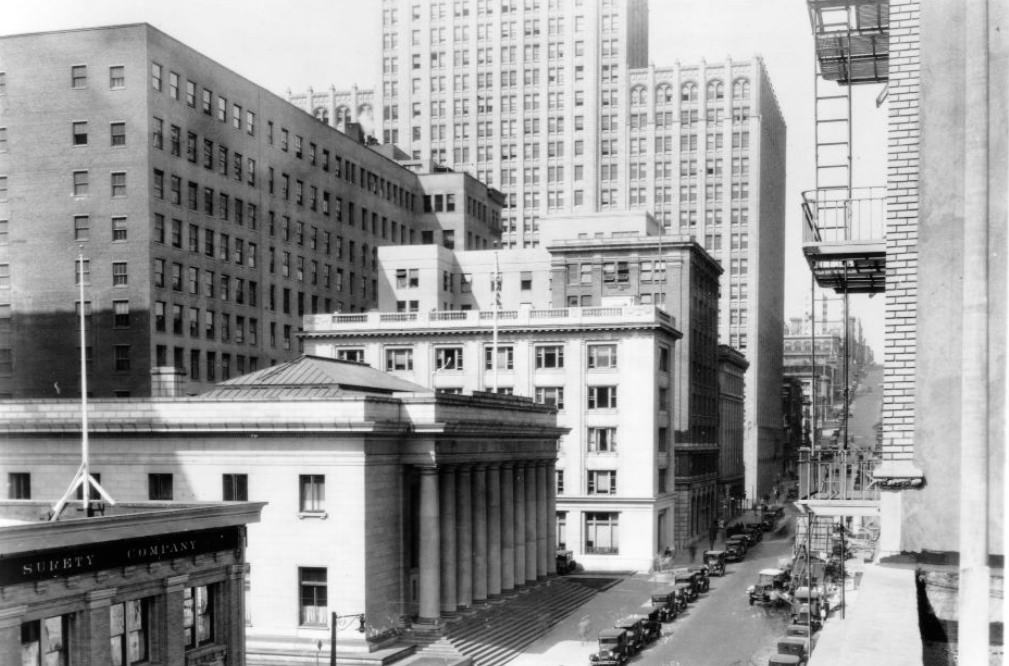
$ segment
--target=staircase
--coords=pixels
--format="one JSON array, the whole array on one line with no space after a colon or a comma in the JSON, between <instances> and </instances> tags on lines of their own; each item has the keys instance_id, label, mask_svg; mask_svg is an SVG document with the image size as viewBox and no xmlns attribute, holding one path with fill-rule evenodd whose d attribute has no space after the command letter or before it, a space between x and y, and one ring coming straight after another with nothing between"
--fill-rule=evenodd
<instances>
[{"instance_id":1,"label":"staircase","mask_svg":"<svg viewBox=\"0 0 1009 666\"><path fill-rule=\"evenodd\" d=\"M417 644L417 652L402 662L403 666L426 664L464 664L468 658L474 666L498 666L514 659L529 645L544 635L556 624L596 594L618 583L622 579L616 576L603 578L556 577L510 594L503 599L472 610L447 624L442 635L413 634L411 641Z\"/></svg>"}]
</instances>

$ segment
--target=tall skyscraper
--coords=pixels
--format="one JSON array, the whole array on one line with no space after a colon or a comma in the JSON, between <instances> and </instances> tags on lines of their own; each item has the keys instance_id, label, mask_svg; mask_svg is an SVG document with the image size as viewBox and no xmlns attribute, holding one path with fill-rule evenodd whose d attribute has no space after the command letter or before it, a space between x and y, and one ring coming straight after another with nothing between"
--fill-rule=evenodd
<instances>
[{"instance_id":1,"label":"tall skyscraper","mask_svg":"<svg viewBox=\"0 0 1009 666\"><path fill-rule=\"evenodd\" d=\"M658 67L648 64L648 0L382 0L382 84L377 92L382 142L400 145L410 156L464 170L506 193L502 220L502 246L519 248L539 244L539 218L553 214L572 215L617 209L639 209L652 211L667 231L693 235L725 268L721 281L720 341L743 351L750 363L746 384L746 490L751 498L767 492L782 466L780 392L783 325L785 125L762 59Z\"/></svg>"}]
</instances>

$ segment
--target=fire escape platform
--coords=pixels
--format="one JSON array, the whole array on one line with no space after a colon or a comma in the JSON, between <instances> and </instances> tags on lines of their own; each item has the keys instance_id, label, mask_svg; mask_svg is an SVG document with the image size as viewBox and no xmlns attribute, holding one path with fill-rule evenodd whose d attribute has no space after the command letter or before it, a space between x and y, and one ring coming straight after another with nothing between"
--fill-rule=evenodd
<instances>
[{"instance_id":1,"label":"fire escape platform","mask_svg":"<svg viewBox=\"0 0 1009 666\"><path fill-rule=\"evenodd\" d=\"M885 187L844 188L833 187L803 192L803 207L805 222L802 245L804 255L819 286L833 289L838 293L877 293L885 291L886 246L885 237Z\"/></svg>"},{"instance_id":2,"label":"fire escape platform","mask_svg":"<svg viewBox=\"0 0 1009 666\"><path fill-rule=\"evenodd\" d=\"M889 0L806 0L814 36L816 54L820 69L820 75L826 80L848 85L883 82L888 80L889 66Z\"/></svg>"}]
</instances>

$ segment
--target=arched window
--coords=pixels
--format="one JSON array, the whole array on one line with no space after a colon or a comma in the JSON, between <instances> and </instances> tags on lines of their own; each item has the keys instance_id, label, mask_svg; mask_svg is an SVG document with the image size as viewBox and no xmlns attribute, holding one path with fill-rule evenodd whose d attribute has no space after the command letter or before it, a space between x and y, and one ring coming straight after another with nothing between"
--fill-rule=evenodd
<instances>
[{"instance_id":1,"label":"arched window","mask_svg":"<svg viewBox=\"0 0 1009 666\"><path fill-rule=\"evenodd\" d=\"M327 108L320 106L315 108L313 112L313 116L318 120L324 123L328 124L329 120L329 113Z\"/></svg>"},{"instance_id":2,"label":"arched window","mask_svg":"<svg viewBox=\"0 0 1009 666\"><path fill-rule=\"evenodd\" d=\"M631 91L631 101L632 105L640 105L646 103L646 89L642 86L635 86Z\"/></svg>"},{"instance_id":3,"label":"arched window","mask_svg":"<svg viewBox=\"0 0 1009 666\"><path fill-rule=\"evenodd\" d=\"M718 100L722 100L724 97L724 88L723 83L719 80L713 80L708 83L706 92L707 100L709 104Z\"/></svg>"},{"instance_id":4,"label":"arched window","mask_svg":"<svg viewBox=\"0 0 1009 666\"><path fill-rule=\"evenodd\" d=\"M664 83L657 86L656 91L656 100L658 104L667 104L673 101L672 89L670 85Z\"/></svg>"},{"instance_id":5,"label":"arched window","mask_svg":"<svg viewBox=\"0 0 1009 666\"><path fill-rule=\"evenodd\" d=\"M350 119L350 110L346 105L341 105L336 108L335 117L335 125L338 127L343 127Z\"/></svg>"},{"instance_id":6,"label":"arched window","mask_svg":"<svg viewBox=\"0 0 1009 666\"><path fill-rule=\"evenodd\" d=\"M693 82L685 82L681 88L681 102L688 103L696 103L698 94L696 84Z\"/></svg>"},{"instance_id":7,"label":"arched window","mask_svg":"<svg viewBox=\"0 0 1009 666\"><path fill-rule=\"evenodd\" d=\"M740 78L733 81L733 100L745 100L749 98L750 92L750 84L748 79Z\"/></svg>"}]
</instances>

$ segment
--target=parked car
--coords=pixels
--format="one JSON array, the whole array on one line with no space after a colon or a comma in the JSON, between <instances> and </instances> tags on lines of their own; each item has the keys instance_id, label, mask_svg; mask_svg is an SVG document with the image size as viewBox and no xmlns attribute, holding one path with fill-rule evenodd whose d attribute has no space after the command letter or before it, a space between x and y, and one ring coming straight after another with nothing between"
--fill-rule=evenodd
<instances>
[{"instance_id":1,"label":"parked car","mask_svg":"<svg viewBox=\"0 0 1009 666\"><path fill-rule=\"evenodd\" d=\"M612 628L601 631L598 636L598 651L590 655L590 665L595 666L621 666L626 663L630 656L628 647L627 632L622 629Z\"/></svg>"},{"instance_id":2,"label":"parked car","mask_svg":"<svg viewBox=\"0 0 1009 666\"><path fill-rule=\"evenodd\" d=\"M749 604L759 603L763 604L772 603L787 602L788 598L787 594L790 580L788 573L780 569L772 568L762 569L758 574L758 579L757 583L748 587L747 592Z\"/></svg>"},{"instance_id":3,"label":"parked car","mask_svg":"<svg viewBox=\"0 0 1009 666\"><path fill-rule=\"evenodd\" d=\"M630 655L643 649L646 644L646 627L647 617L640 615L630 615L620 619L614 623L614 628L623 629L627 634L627 644Z\"/></svg>"},{"instance_id":4,"label":"parked car","mask_svg":"<svg viewBox=\"0 0 1009 666\"><path fill-rule=\"evenodd\" d=\"M689 603L696 600L697 598L696 592L693 591L690 584L678 583L675 587L678 598L681 604L681 611L684 610Z\"/></svg>"},{"instance_id":5,"label":"parked car","mask_svg":"<svg viewBox=\"0 0 1009 666\"><path fill-rule=\"evenodd\" d=\"M675 584L687 586L687 598L689 602L696 601L700 590L700 586L698 580L698 576L685 569L676 569L674 575Z\"/></svg>"},{"instance_id":6,"label":"parked car","mask_svg":"<svg viewBox=\"0 0 1009 666\"><path fill-rule=\"evenodd\" d=\"M793 637L783 637L778 640L777 647L779 654L790 654L799 657L799 664L807 664L810 653L810 648L809 639L805 638L792 636Z\"/></svg>"},{"instance_id":7,"label":"parked car","mask_svg":"<svg viewBox=\"0 0 1009 666\"><path fill-rule=\"evenodd\" d=\"M786 627L785 632L786 636L810 637L809 627L807 625L791 624Z\"/></svg>"},{"instance_id":8,"label":"parked car","mask_svg":"<svg viewBox=\"0 0 1009 666\"><path fill-rule=\"evenodd\" d=\"M747 541L744 536L739 535L727 539L725 548L727 561L737 562L743 560L748 549Z\"/></svg>"},{"instance_id":9,"label":"parked car","mask_svg":"<svg viewBox=\"0 0 1009 666\"><path fill-rule=\"evenodd\" d=\"M556 552L556 570L559 575L565 575L574 572L577 566L573 558L573 552L569 550L561 550L559 548Z\"/></svg>"},{"instance_id":10,"label":"parked car","mask_svg":"<svg viewBox=\"0 0 1009 666\"><path fill-rule=\"evenodd\" d=\"M797 656L788 654L775 654L770 657L768 661L768 666L795 666L800 664L799 658Z\"/></svg>"},{"instance_id":11,"label":"parked car","mask_svg":"<svg viewBox=\"0 0 1009 666\"><path fill-rule=\"evenodd\" d=\"M708 550L703 553L703 559L709 571L709 575L715 575L722 576L725 574L726 554L725 550Z\"/></svg>"},{"instance_id":12,"label":"parked car","mask_svg":"<svg viewBox=\"0 0 1009 666\"><path fill-rule=\"evenodd\" d=\"M814 633L822 629L822 601L820 592L817 588L798 587L793 594L792 624L809 626Z\"/></svg>"},{"instance_id":13,"label":"parked car","mask_svg":"<svg viewBox=\"0 0 1009 666\"><path fill-rule=\"evenodd\" d=\"M709 572L707 566L701 565L703 566L688 567L688 571L695 576L695 580L697 581L698 591L701 593L707 592L710 588L710 581Z\"/></svg>"},{"instance_id":14,"label":"parked car","mask_svg":"<svg viewBox=\"0 0 1009 666\"><path fill-rule=\"evenodd\" d=\"M679 608L676 598L675 590L671 589L667 589L652 593L650 598L652 611L659 611L660 622L667 622L675 619L679 612Z\"/></svg>"},{"instance_id":15,"label":"parked car","mask_svg":"<svg viewBox=\"0 0 1009 666\"><path fill-rule=\"evenodd\" d=\"M658 640L662 634L661 610L656 609L649 612L645 621L645 641L648 643Z\"/></svg>"}]
</instances>

